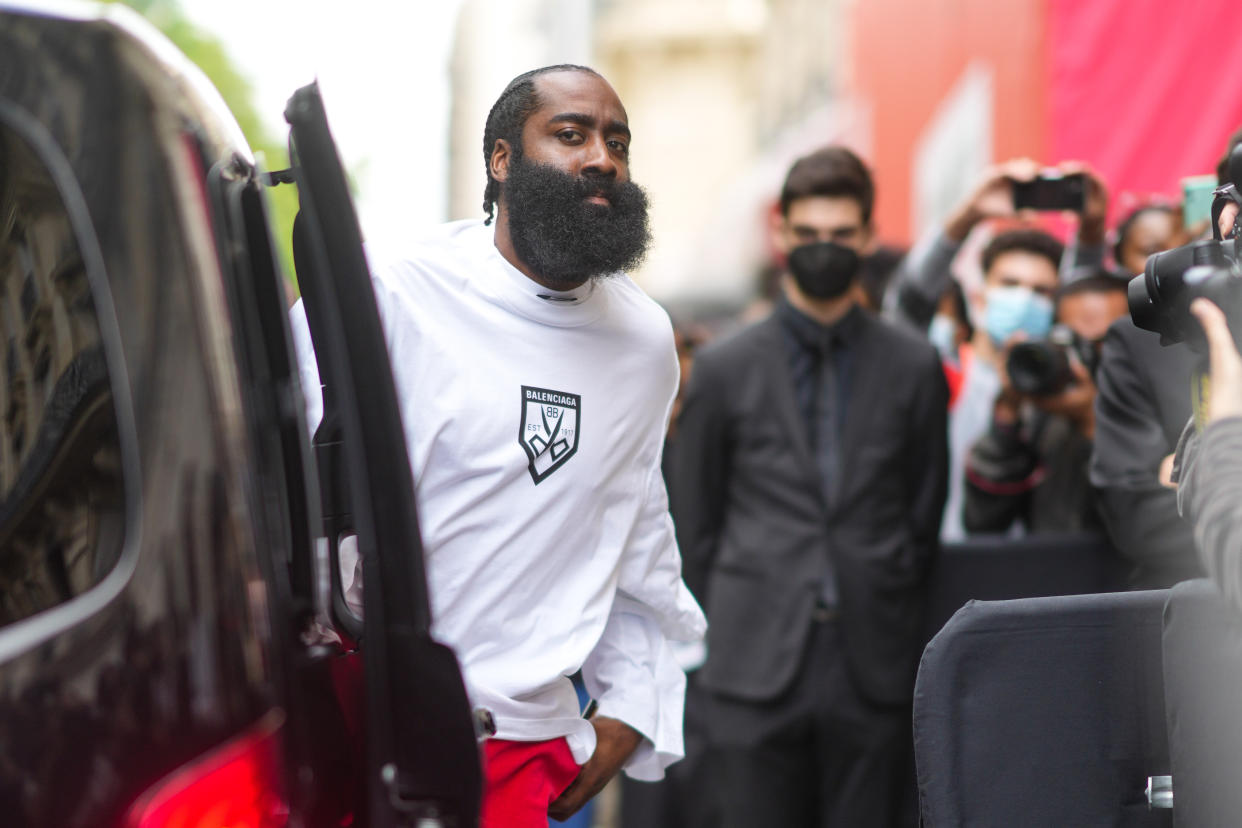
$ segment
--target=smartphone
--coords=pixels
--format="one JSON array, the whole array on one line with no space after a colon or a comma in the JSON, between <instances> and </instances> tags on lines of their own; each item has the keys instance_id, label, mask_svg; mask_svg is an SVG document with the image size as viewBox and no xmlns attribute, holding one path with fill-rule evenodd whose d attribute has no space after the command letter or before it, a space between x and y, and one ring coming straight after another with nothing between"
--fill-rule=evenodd
<instances>
[{"instance_id":1,"label":"smartphone","mask_svg":"<svg viewBox=\"0 0 1242 828\"><path fill-rule=\"evenodd\" d=\"M1085 204L1086 183L1084 173L1061 174L1058 170L1043 170L1038 178L1028 181L1013 181L1013 202L1015 210L1028 209L1043 211L1070 211L1081 212Z\"/></svg>"},{"instance_id":2,"label":"smartphone","mask_svg":"<svg viewBox=\"0 0 1242 828\"><path fill-rule=\"evenodd\" d=\"M1211 217L1211 209L1214 191L1218 185L1215 175L1202 175L1183 178L1181 182L1183 197L1183 210L1184 228L1189 229L1204 222L1209 222Z\"/></svg>"}]
</instances>

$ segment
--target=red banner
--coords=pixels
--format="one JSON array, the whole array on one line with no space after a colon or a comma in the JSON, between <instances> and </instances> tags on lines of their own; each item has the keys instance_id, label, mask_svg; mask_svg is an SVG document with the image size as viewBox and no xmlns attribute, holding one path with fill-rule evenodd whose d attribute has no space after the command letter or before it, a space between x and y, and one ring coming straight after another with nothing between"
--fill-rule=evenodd
<instances>
[{"instance_id":1,"label":"red banner","mask_svg":"<svg viewBox=\"0 0 1242 828\"><path fill-rule=\"evenodd\" d=\"M1137 197L1158 193L1180 201L1180 178L1213 172L1232 132L1242 125L1242 48L1237 48L1242 31L1242 7L1230 0L1212 0L1175 4L1160 0L1049 0L1047 80L1048 161L1082 158L1098 169L1113 190L1114 217Z\"/></svg>"}]
</instances>

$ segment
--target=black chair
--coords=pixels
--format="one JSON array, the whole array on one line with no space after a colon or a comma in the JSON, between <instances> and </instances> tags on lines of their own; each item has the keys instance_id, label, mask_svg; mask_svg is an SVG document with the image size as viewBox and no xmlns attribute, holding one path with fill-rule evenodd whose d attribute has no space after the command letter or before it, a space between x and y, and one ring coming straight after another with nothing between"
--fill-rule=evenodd
<instances>
[{"instance_id":1,"label":"black chair","mask_svg":"<svg viewBox=\"0 0 1242 828\"><path fill-rule=\"evenodd\" d=\"M1145 792L1150 777L1170 774L1165 732L1161 648L1161 617L1167 590L967 603L936 635L925 650L916 682L914 705L915 749L922 824L928 828L967 826L1076 826L1171 826L1171 810L1150 810Z\"/></svg>"},{"instance_id":2,"label":"black chair","mask_svg":"<svg viewBox=\"0 0 1242 828\"><path fill-rule=\"evenodd\" d=\"M929 574L926 639L930 639L968 600L1003 600L1021 598L1111 592L1125 589L1128 565L1115 551L1105 536L1098 534L1075 533L1071 534L1042 534L1021 538L978 536L962 542L946 544Z\"/></svg>"},{"instance_id":3,"label":"black chair","mask_svg":"<svg viewBox=\"0 0 1242 828\"><path fill-rule=\"evenodd\" d=\"M1242 782L1238 776L1242 760L1242 614L1206 579L1178 583L1171 591L1165 610L1163 640L1166 704L1175 811L1178 826L1236 826L1242 823Z\"/></svg>"}]
</instances>

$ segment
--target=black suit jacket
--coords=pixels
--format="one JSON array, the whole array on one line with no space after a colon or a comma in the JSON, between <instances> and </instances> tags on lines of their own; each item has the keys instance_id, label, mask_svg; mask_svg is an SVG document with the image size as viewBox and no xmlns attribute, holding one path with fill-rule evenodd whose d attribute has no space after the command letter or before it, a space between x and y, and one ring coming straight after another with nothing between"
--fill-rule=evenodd
<instances>
[{"instance_id":1,"label":"black suit jacket","mask_svg":"<svg viewBox=\"0 0 1242 828\"><path fill-rule=\"evenodd\" d=\"M833 556L838 587L841 628L848 665L861 693L879 704L908 701L920 652L925 576L935 553L947 479L946 381L935 349L923 340L864 313L851 348L851 372L834 501L826 501L804 421L797 408L781 323L775 315L700 351L694 363L674 441L671 497L687 582L705 607L709 621L708 658L698 675L699 685L713 692L742 700L769 701L789 686L802 659L824 570L823 556Z\"/></svg>"},{"instance_id":2,"label":"black suit jacket","mask_svg":"<svg viewBox=\"0 0 1242 828\"><path fill-rule=\"evenodd\" d=\"M1157 475L1163 458L1174 450L1191 413L1191 379L1196 358L1185 344L1161 347L1158 334L1137 328L1127 315L1113 323L1103 344L1097 374L1096 423L1093 453L1089 466L1090 482L1096 487L1101 514L1116 549L1133 562L1132 585L1139 589L1167 588L1180 581L1203 576L1196 553L1190 525L1179 517L1176 492L1161 486Z\"/></svg>"}]
</instances>

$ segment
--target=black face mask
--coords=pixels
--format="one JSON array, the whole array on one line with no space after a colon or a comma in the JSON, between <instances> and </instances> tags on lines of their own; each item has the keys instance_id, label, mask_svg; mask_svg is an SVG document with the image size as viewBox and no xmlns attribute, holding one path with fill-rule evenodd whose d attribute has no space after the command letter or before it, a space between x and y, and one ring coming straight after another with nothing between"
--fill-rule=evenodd
<instances>
[{"instance_id":1,"label":"black face mask","mask_svg":"<svg viewBox=\"0 0 1242 828\"><path fill-rule=\"evenodd\" d=\"M800 289L807 297L815 299L832 299L842 296L855 280L860 268L859 254L851 248L832 242L814 242L796 247L789 253L788 260L789 267Z\"/></svg>"}]
</instances>

